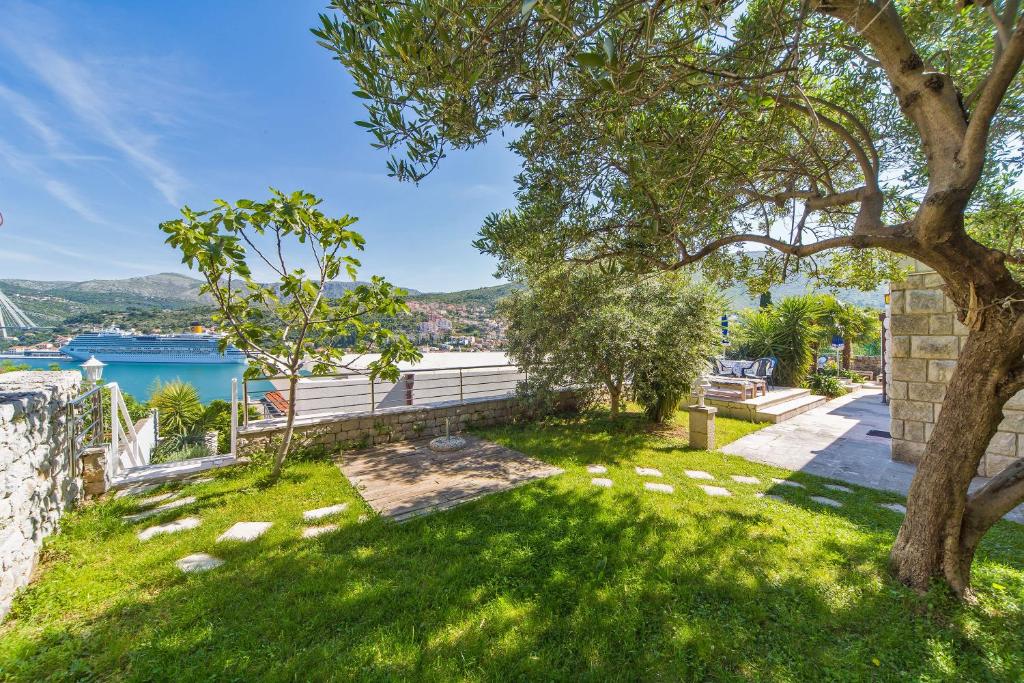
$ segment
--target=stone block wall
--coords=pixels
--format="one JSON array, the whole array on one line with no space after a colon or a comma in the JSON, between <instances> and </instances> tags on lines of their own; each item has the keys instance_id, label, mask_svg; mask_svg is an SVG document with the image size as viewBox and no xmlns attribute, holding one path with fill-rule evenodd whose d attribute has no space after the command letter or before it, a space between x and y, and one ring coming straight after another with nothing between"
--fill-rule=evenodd
<instances>
[{"instance_id":1,"label":"stone block wall","mask_svg":"<svg viewBox=\"0 0 1024 683\"><path fill-rule=\"evenodd\" d=\"M446 402L427 406L403 406L379 410L374 413L366 412L346 413L296 419L295 436L296 447L313 448L322 447L329 451L354 450L384 443L443 435L447 418L452 435L469 427L481 427L510 423L520 416L520 404L514 397L504 398L485 398ZM243 455L268 449L284 433L284 419L257 421L238 430L238 452ZM560 396L557 409L561 411L575 410L576 405L575 397L570 391Z\"/></svg>"},{"instance_id":2,"label":"stone block wall","mask_svg":"<svg viewBox=\"0 0 1024 683\"><path fill-rule=\"evenodd\" d=\"M891 283L889 338L888 353L891 363L887 389L890 400L892 444L893 460L915 463L920 459L942 405L947 386L968 331L957 319L953 303L943 293L941 276L921 264L914 264L914 270L904 281ZM979 475L994 476L1014 460L1024 455L1024 391L1010 400L1004 410L1004 420L979 466Z\"/></svg>"},{"instance_id":3,"label":"stone block wall","mask_svg":"<svg viewBox=\"0 0 1024 683\"><path fill-rule=\"evenodd\" d=\"M81 376L77 371L48 372L24 371L0 374L0 620L6 614L17 589L27 584L34 568L43 539L56 530L61 514L79 498L81 485L71 461L67 430L67 408L69 401L78 394Z\"/></svg>"},{"instance_id":4,"label":"stone block wall","mask_svg":"<svg viewBox=\"0 0 1024 683\"><path fill-rule=\"evenodd\" d=\"M851 370L862 372L870 372L875 377L880 376L882 369L882 360L881 356L853 356L851 360Z\"/></svg>"}]
</instances>

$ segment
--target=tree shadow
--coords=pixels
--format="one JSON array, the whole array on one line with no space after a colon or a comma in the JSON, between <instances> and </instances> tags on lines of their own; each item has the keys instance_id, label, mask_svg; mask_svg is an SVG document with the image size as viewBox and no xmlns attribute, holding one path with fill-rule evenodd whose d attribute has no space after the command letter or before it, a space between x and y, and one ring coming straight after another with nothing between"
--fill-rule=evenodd
<instances>
[{"instance_id":1,"label":"tree shadow","mask_svg":"<svg viewBox=\"0 0 1024 683\"><path fill-rule=\"evenodd\" d=\"M293 535L280 540L217 547L225 565L207 573L154 579L90 620L33 633L0 668L13 678L65 680L119 677L141 680L501 679L682 680L730 679L773 680L872 679L890 677L944 678L949 672L932 647L935 639L951 644L971 660L962 666L980 679L1001 677L958 623L940 624L914 611L915 596L891 596L891 587L863 580L864 567L878 568L878 537L836 538L820 546L829 570L819 574L794 564L791 530L777 527L763 509L706 508L693 511L674 500L630 492L571 488L552 479L482 499L443 513L397 525L378 518L345 525L337 532L308 541ZM1019 613L1005 627L1021 626Z\"/></svg>"}]
</instances>

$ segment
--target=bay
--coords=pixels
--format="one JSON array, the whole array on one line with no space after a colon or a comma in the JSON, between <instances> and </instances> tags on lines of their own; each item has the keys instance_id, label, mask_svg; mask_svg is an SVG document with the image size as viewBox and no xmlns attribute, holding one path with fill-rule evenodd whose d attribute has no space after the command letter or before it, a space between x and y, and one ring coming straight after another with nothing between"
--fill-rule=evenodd
<instances>
[{"instance_id":1,"label":"bay","mask_svg":"<svg viewBox=\"0 0 1024 683\"><path fill-rule=\"evenodd\" d=\"M104 369L103 382L117 382L121 389L143 402L147 401L154 387L159 383L164 383L177 379L191 383L197 388L201 399L204 403L217 399L230 401L231 381L233 377L239 379L239 393L242 391L242 375L246 366L241 364L134 363L125 363L109 362ZM80 370L81 361L58 361L51 359L7 359L15 365L27 365L35 369L49 369L54 363L66 370ZM250 394L274 388L267 382L254 382L249 385Z\"/></svg>"}]
</instances>

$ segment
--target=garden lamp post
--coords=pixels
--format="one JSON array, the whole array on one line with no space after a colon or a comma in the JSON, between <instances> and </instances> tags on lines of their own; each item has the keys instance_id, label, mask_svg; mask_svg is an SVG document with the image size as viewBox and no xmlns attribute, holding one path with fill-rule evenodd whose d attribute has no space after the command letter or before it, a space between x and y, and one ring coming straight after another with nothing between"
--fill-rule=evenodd
<instances>
[{"instance_id":1,"label":"garden lamp post","mask_svg":"<svg viewBox=\"0 0 1024 683\"><path fill-rule=\"evenodd\" d=\"M697 406L701 408L705 408L705 397L708 389L712 386L706 375L702 374L699 379L696 388L695 393L697 397Z\"/></svg>"},{"instance_id":2,"label":"garden lamp post","mask_svg":"<svg viewBox=\"0 0 1024 683\"><path fill-rule=\"evenodd\" d=\"M102 378L103 370L106 364L97 359L92 354L89 359L80 366L84 373L87 380L94 385L98 384Z\"/></svg>"}]
</instances>

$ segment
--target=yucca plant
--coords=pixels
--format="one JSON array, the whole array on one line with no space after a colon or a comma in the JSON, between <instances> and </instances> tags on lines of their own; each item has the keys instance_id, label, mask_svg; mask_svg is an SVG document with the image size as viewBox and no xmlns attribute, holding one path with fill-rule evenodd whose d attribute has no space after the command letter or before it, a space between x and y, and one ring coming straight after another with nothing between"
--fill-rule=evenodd
<instances>
[{"instance_id":1,"label":"yucca plant","mask_svg":"<svg viewBox=\"0 0 1024 683\"><path fill-rule=\"evenodd\" d=\"M161 436L184 436L194 434L202 429L204 410L197 389L190 383L178 379L157 385L150 396L150 407L158 409Z\"/></svg>"},{"instance_id":2,"label":"yucca plant","mask_svg":"<svg viewBox=\"0 0 1024 683\"><path fill-rule=\"evenodd\" d=\"M820 298L812 295L785 297L771 307L748 312L743 315L738 336L740 349L745 357L775 357L778 362L774 375L775 383L782 386L800 386L804 384L814 362L815 352L822 334L820 322L823 311Z\"/></svg>"}]
</instances>

